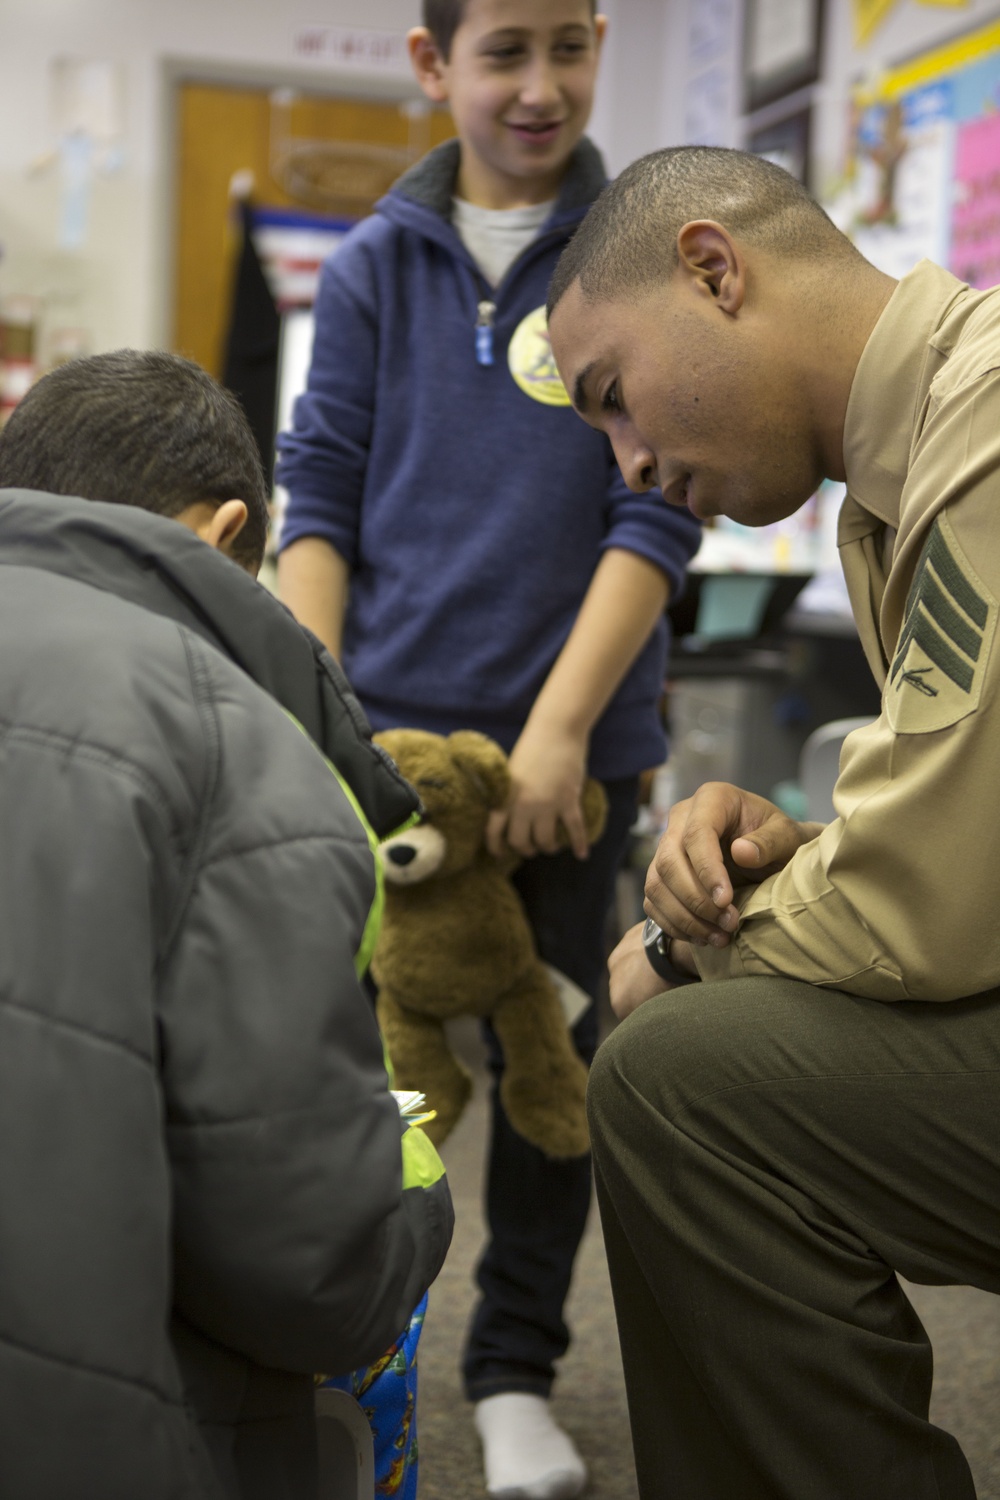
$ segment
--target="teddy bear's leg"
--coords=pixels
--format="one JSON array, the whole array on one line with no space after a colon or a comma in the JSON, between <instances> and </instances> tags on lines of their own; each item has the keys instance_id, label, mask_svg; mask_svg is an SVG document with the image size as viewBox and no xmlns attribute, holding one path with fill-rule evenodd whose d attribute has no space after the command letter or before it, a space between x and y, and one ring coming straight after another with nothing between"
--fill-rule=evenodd
<instances>
[{"instance_id":1,"label":"teddy bear's leg","mask_svg":"<svg viewBox=\"0 0 1000 1500\"><path fill-rule=\"evenodd\" d=\"M423 1128L436 1146L441 1144L454 1127L470 1095L471 1081L468 1072L451 1053L441 1020L422 1015L402 1007L389 990L382 987L378 995L377 1010L378 1018L395 1076L395 1087L400 1090L420 1090L426 1095L428 1107L436 1112L436 1118L426 1123Z\"/></svg>"},{"instance_id":2,"label":"teddy bear's leg","mask_svg":"<svg viewBox=\"0 0 1000 1500\"><path fill-rule=\"evenodd\" d=\"M500 1002L491 1019L504 1053L504 1071L501 1084L501 1099L511 1126L550 1157L565 1158L586 1154L590 1146L584 1106L588 1071L575 1049L555 987L540 963Z\"/></svg>"}]
</instances>

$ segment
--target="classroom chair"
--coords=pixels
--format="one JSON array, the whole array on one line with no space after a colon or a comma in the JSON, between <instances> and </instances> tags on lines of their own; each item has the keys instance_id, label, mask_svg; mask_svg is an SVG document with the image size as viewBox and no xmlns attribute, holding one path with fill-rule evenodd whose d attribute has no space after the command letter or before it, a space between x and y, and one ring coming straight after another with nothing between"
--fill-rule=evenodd
<instances>
[{"instance_id":1,"label":"classroom chair","mask_svg":"<svg viewBox=\"0 0 1000 1500\"><path fill-rule=\"evenodd\" d=\"M319 1455L319 1500L374 1500L375 1485L373 1443L370 1425L357 1401L345 1391L320 1387L315 1396Z\"/></svg>"}]
</instances>

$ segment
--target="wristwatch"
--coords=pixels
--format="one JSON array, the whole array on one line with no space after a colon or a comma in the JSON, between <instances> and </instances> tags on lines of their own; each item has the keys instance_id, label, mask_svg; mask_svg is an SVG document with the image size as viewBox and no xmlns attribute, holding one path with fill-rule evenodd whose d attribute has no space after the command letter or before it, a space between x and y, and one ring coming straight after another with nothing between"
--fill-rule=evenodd
<instances>
[{"instance_id":1,"label":"wristwatch","mask_svg":"<svg viewBox=\"0 0 1000 1500\"><path fill-rule=\"evenodd\" d=\"M671 961L670 948L672 940L652 918L647 918L642 931L642 943L648 960L657 975L672 986L678 986L696 982L700 977L680 969Z\"/></svg>"}]
</instances>

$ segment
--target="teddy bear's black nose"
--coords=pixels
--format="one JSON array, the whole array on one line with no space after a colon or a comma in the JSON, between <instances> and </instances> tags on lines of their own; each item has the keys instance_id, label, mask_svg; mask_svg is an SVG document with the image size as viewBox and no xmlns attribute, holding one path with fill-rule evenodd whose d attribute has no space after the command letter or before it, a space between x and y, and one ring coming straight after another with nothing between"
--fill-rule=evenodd
<instances>
[{"instance_id":1,"label":"teddy bear's black nose","mask_svg":"<svg viewBox=\"0 0 1000 1500\"><path fill-rule=\"evenodd\" d=\"M390 860L398 866L407 866L416 856L416 849L411 846L400 845L396 845L389 848L387 852Z\"/></svg>"}]
</instances>

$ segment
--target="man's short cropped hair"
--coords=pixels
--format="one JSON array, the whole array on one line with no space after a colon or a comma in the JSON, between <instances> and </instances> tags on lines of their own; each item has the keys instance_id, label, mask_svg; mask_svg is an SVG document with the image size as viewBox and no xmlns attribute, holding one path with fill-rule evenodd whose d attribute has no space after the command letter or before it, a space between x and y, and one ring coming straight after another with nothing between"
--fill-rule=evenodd
<instances>
[{"instance_id":1,"label":"man's short cropped hair","mask_svg":"<svg viewBox=\"0 0 1000 1500\"><path fill-rule=\"evenodd\" d=\"M818 260L850 257L860 260L860 255L803 186L789 172L760 156L728 148L692 146L667 148L638 159L603 190L560 258L548 293L549 314L577 278L587 300L602 301L638 295L656 283L668 280L678 264L678 231L688 222L705 219L715 221L745 242L792 259Z\"/></svg>"},{"instance_id":2,"label":"man's short cropped hair","mask_svg":"<svg viewBox=\"0 0 1000 1500\"><path fill-rule=\"evenodd\" d=\"M236 497L245 501L249 515L231 550L234 560L256 572L263 558L268 528L268 494L256 444L239 402L195 363L165 352L124 349L68 362L42 378L14 409L0 436L0 488L24 488L142 508L172 518L196 502L220 503Z\"/></svg>"},{"instance_id":3,"label":"man's short cropped hair","mask_svg":"<svg viewBox=\"0 0 1000 1500\"><path fill-rule=\"evenodd\" d=\"M453 38L463 19L469 0L422 0L422 16L423 24L430 33L441 56L447 61L450 55ZM596 0L589 0L591 16L596 15Z\"/></svg>"}]
</instances>

